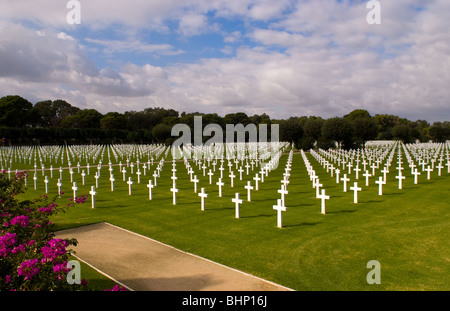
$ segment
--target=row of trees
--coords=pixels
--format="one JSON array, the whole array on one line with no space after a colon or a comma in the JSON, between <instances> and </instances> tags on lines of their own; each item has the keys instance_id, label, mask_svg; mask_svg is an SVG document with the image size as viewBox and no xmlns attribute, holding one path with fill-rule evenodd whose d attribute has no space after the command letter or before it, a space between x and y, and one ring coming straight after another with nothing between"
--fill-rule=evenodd
<instances>
[{"instance_id":1,"label":"row of trees","mask_svg":"<svg viewBox=\"0 0 450 311\"><path fill-rule=\"evenodd\" d=\"M213 123L225 128L226 124L256 124L267 124L270 131L270 124L280 124L280 140L294 142L299 148L308 149L314 146L325 148L334 146L336 141L342 148L352 148L360 146L366 141L377 139L382 140L399 139L405 142L422 141L444 141L450 139L450 122L436 122L432 124L424 120L412 121L392 115L379 115L371 116L368 111L360 109L352 111L348 115L326 119L313 116L292 117L285 120L272 119L266 114L249 116L242 112L228 114L222 117L215 113L211 114L178 112L172 109L158 108L147 108L141 111L128 111L124 113L110 112L103 114L94 109L80 109L63 100L43 101L33 104L18 95L0 98L0 134L8 139L5 143L36 144L88 143L163 143L170 144L175 138L171 136L171 129L176 124L182 123L194 128L194 116L201 115L203 126Z\"/></svg>"}]
</instances>

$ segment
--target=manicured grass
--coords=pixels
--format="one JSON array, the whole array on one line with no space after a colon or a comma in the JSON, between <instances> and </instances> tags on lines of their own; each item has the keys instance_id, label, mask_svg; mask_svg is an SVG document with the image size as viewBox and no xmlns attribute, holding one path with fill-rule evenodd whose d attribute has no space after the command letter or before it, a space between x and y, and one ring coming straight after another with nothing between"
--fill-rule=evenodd
<instances>
[{"instance_id":1,"label":"manicured grass","mask_svg":"<svg viewBox=\"0 0 450 311\"><path fill-rule=\"evenodd\" d=\"M172 161L166 161L153 194L153 200L149 201L147 183L156 166L157 162L147 172L147 176L141 176L141 184L137 184L137 176L133 175L133 194L128 196L128 185L122 181L122 174L114 166L115 191L111 193L107 160L103 162L95 209L91 209L90 200L55 217L53 221L62 229L105 221L223 264L255 275L297 290L450 290L450 250L448 241L450 237L450 175L444 170L440 178L434 170L430 181L423 172L415 186L408 167L405 163L403 190L399 191L395 159L382 195L378 197L378 186L374 182L380 174L370 179L370 187L365 186L365 178L361 176L357 184L364 189L359 194L359 204L353 204L353 191L343 192L341 187L311 155L307 156L331 199L327 201L326 215L320 214L320 200L316 199L301 153L296 152L293 157L286 201L287 211L283 213L283 229L277 228L277 212L272 208L280 196L277 192L280 187L288 155L284 154L277 169L270 172L264 183L259 182L259 191L252 190L252 202L247 202L247 192L243 187L255 176L256 170L247 176L244 171L242 182L234 164L235 184L231 189L228 167L225 162L223 198L219 198L216 182L220 173L217 165L212 186L194 161L190 163L199 179L198 190L203 186L208 194L205 211L200 211L200 200L181 160L177 162L177 205L173 206L171 189ZM381 285L369 285L365 278L370 269L365 267L369 260L378 260L381 265ZM73 174L81 193L88 194L91 185L95 185L96 166L86 178L86 185L82 186L80 174ZM69 173L65 170L63 178L63 197L57 202L64 205L72 195ZM40 180L38 191L33 190L32 178L29 178L29 190L20 198L31 198L44 193L43 177L38 169ZM241 206L241 218L236 220L234 206L231 200L238 191L244 202ZM56 180L60 173L55 171L50 191L56 194ZM349 186L355 181L354 173ZM127 179L131 175L128 167Z\"/></svg>"}]
</instances>

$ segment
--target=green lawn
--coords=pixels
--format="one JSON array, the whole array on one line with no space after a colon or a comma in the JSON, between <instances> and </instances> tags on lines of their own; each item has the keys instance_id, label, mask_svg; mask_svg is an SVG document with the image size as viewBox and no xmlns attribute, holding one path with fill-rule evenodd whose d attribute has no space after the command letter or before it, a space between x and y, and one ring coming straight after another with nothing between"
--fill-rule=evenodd
<instances>
[{"instance_id":1,"label":"green lawn","mask_svg":"<svg viewBox=\"0 0 450 311\"><path fill-rule=\"evenodd\" d=\"M255 170L241 181L234 165L235 183L231 189L228 168L225 164L223 197L219 198L216 182L220 172L216 170L213 180L213 185L209 185L209 177L191 161L195 173L200 180L198 188L204 187L208 195L205 212L200 210L200 200L181 160L177 162L177 186L179 190L176 207L172 205L172 179L172 161L166 162L153 192L153 200L149 201L147 184L157 162L147 172L147 176L141 176L141 184L137 184L137 176L133 175L133 194L128 196L128 185L122 181L122 174L114 166L115 191L111 193L107 160L103 159L102 176L96 198L96 208L92 209L89 201L53 218L59 229L68 228L105 221L223 264L255 275L297 290L450 290L450 203L450 177L445 168L440 178L434 170L430 181L423 172L415 186L404 156L403 161L405 179L402 190L398 189L395 155L383 196L378 196L378 186L374 182L380 174L370 179L370 187L364 187L365 179L361 175L357 183L364 189L359 193L359 204L353 204L353 191L343 192L341 187L311 155L306 154L331 199L327 201L326 216L320 213L320 200L316 199L301 153L294 153L286 200L287 211L283 213L283 229L277 228L277 212L272 208L276 203L288 155L284 154L277 169L270 172L264 183L259 183L259 191L252 191L252 202L247 202L247 192L244 187L249 179L255 177ZM365 278L370 269L365 267L369 260L378 260L381 265L381 284L369 285ZM81 193L87 194L96 181L93 177L98 168L91 168L91 173L86 178L86 185L82 186L80 174L73 174ZM43 176L38 168L39 188L35 192L30 174L27 192L20 198L32 198L44 193ZM58 204L66 204L72 193L69 174L65 169L62 188L65 193ZM241 206L241 218L236 220L234 205L231 201L237 191L245 202ZM50 192L56 194L56 182L59 172L54 171ZM131 175L128 167L127 179Z\"/></svg>"}]
</instances>

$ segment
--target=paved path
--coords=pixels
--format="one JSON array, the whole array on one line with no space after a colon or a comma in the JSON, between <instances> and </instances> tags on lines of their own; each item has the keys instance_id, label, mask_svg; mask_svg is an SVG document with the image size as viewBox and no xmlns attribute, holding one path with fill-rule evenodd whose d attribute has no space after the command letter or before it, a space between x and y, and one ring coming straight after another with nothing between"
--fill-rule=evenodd
<instances>
[{"instance_id":1,"label":"paved path","mask_svg":"<svg viewBox=\"0 0 450 311\"><path fill-rule=\"evenodd\" d=\"M56 238L76 238L79 242L77 247L73 248L78 258L111 277L131 290L146 291L284 291L289 289L231 268L213 262L195 255L187 253L146 237L106 223L102 223L56 232Z\"/></svg>"}]
</instances>

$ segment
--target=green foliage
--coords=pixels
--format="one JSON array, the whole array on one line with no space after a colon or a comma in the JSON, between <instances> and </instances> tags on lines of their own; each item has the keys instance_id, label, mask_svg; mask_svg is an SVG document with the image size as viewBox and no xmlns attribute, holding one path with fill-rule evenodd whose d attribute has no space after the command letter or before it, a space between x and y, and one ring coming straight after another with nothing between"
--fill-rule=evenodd
<instances>
[{"instance_id":1,"label":"green foliage","mask_svg":"<svg viewBox=\"0 0 450 311\"><path fill-rule=\"evenodd\" d=\"M21 97L16 95L17 96L6 96L0 99L0 126L9 127L26 127L30 125L30 114L33 106L29 101Z\"/></svg>"},{"instance_id":2,"label":"green foliage","mask_svg":"<svg viewBox=\"0 0 450 311\"><path fill-rule=\"evenodd\" d=\"M322 130L322 134L324 139L329 140L333 140L337 142L340 146L342 148L348 149L352 148L352 142L354 130L352 124L347 119L338 117L334 117L327 120L324 124Z\"/></svg>"},{"instance_id":3,"label":"green foliage","mask_svg":"<svg viewBox=\"0 0 450 311\"><path fill-rule=\"evenodd\" d=\"M284 141L293 142L296 146L300 146L300 141L303 135L303 129L300 123L299 122L298 118L292 117L287 120L283 120L279 123L280 137L280 141Z\"/></svg>"},{"instance_id":4,"label":"green foliage","mask_svg":"<svg viewBox=\"0 0 450 311\"><path fill-rule=\"evenodd\" d=\"M86 282L70 285L66 280L70 269L66 266L71 252L65 248L78 243L73 239L54 239L54 225L50 222L50 218L68 207L60 207L44 195L33 201L19 201L15 199L16 195L24 191L24 180L26 172L16 173L15 179L9 180L5 173L0 173L0 200L1 222L0 245L0 290L42 291L57 290L80 290L85 288Z\"/></svg>"},{"instance_id":5,"label":"green foliage","mask_svg":"<svg viewBox=\"0 0 450 311\"><path fill-rule=\"evenodd\" d=\"M412 121L393 115L382 114L371 116L367 110L355 109L340 119L342 124L338 126L334 117L328 120L314 116L294 116L289 119L273 120L266 113L250 116L243 112L229 113L223 117L214 112L208 114L197 112L187 113L159 107L147 108L142 111L109 112L104 115L94 109L80 109L62 100L37 102L34 106L21 96L6 96L0 99L0 135L9 138L6 143L27 144L101 143L151 143L156 142L169 144L176 138L168 135L167 126L172 127L179 123L188 125L194 136L194 116L202 116L203 129L207 124L218 124L226 134L226 124L258 125L267 123L270 138L271 123L280 123L280 140L295 141L296 146L306 150L318 144L320 139L320 145L332 145L331 140L338 142L339 146L347 149L363 145L367 140L381 140L400 139L406 142L411 142L418 139L424 142L431 140L444 141L450 138L450 127L448 123L436 123L432 126L425 120ZM329 130L330 126L336 126L337 131ZM344 129L349 123L353 129ZM156 126L155 135L151 132ZM209 137L202 137L205 142ZM157 127L161 124L167 125ZM409 127L408 132L405 126Z\"/></svg>"}]
</instances>

